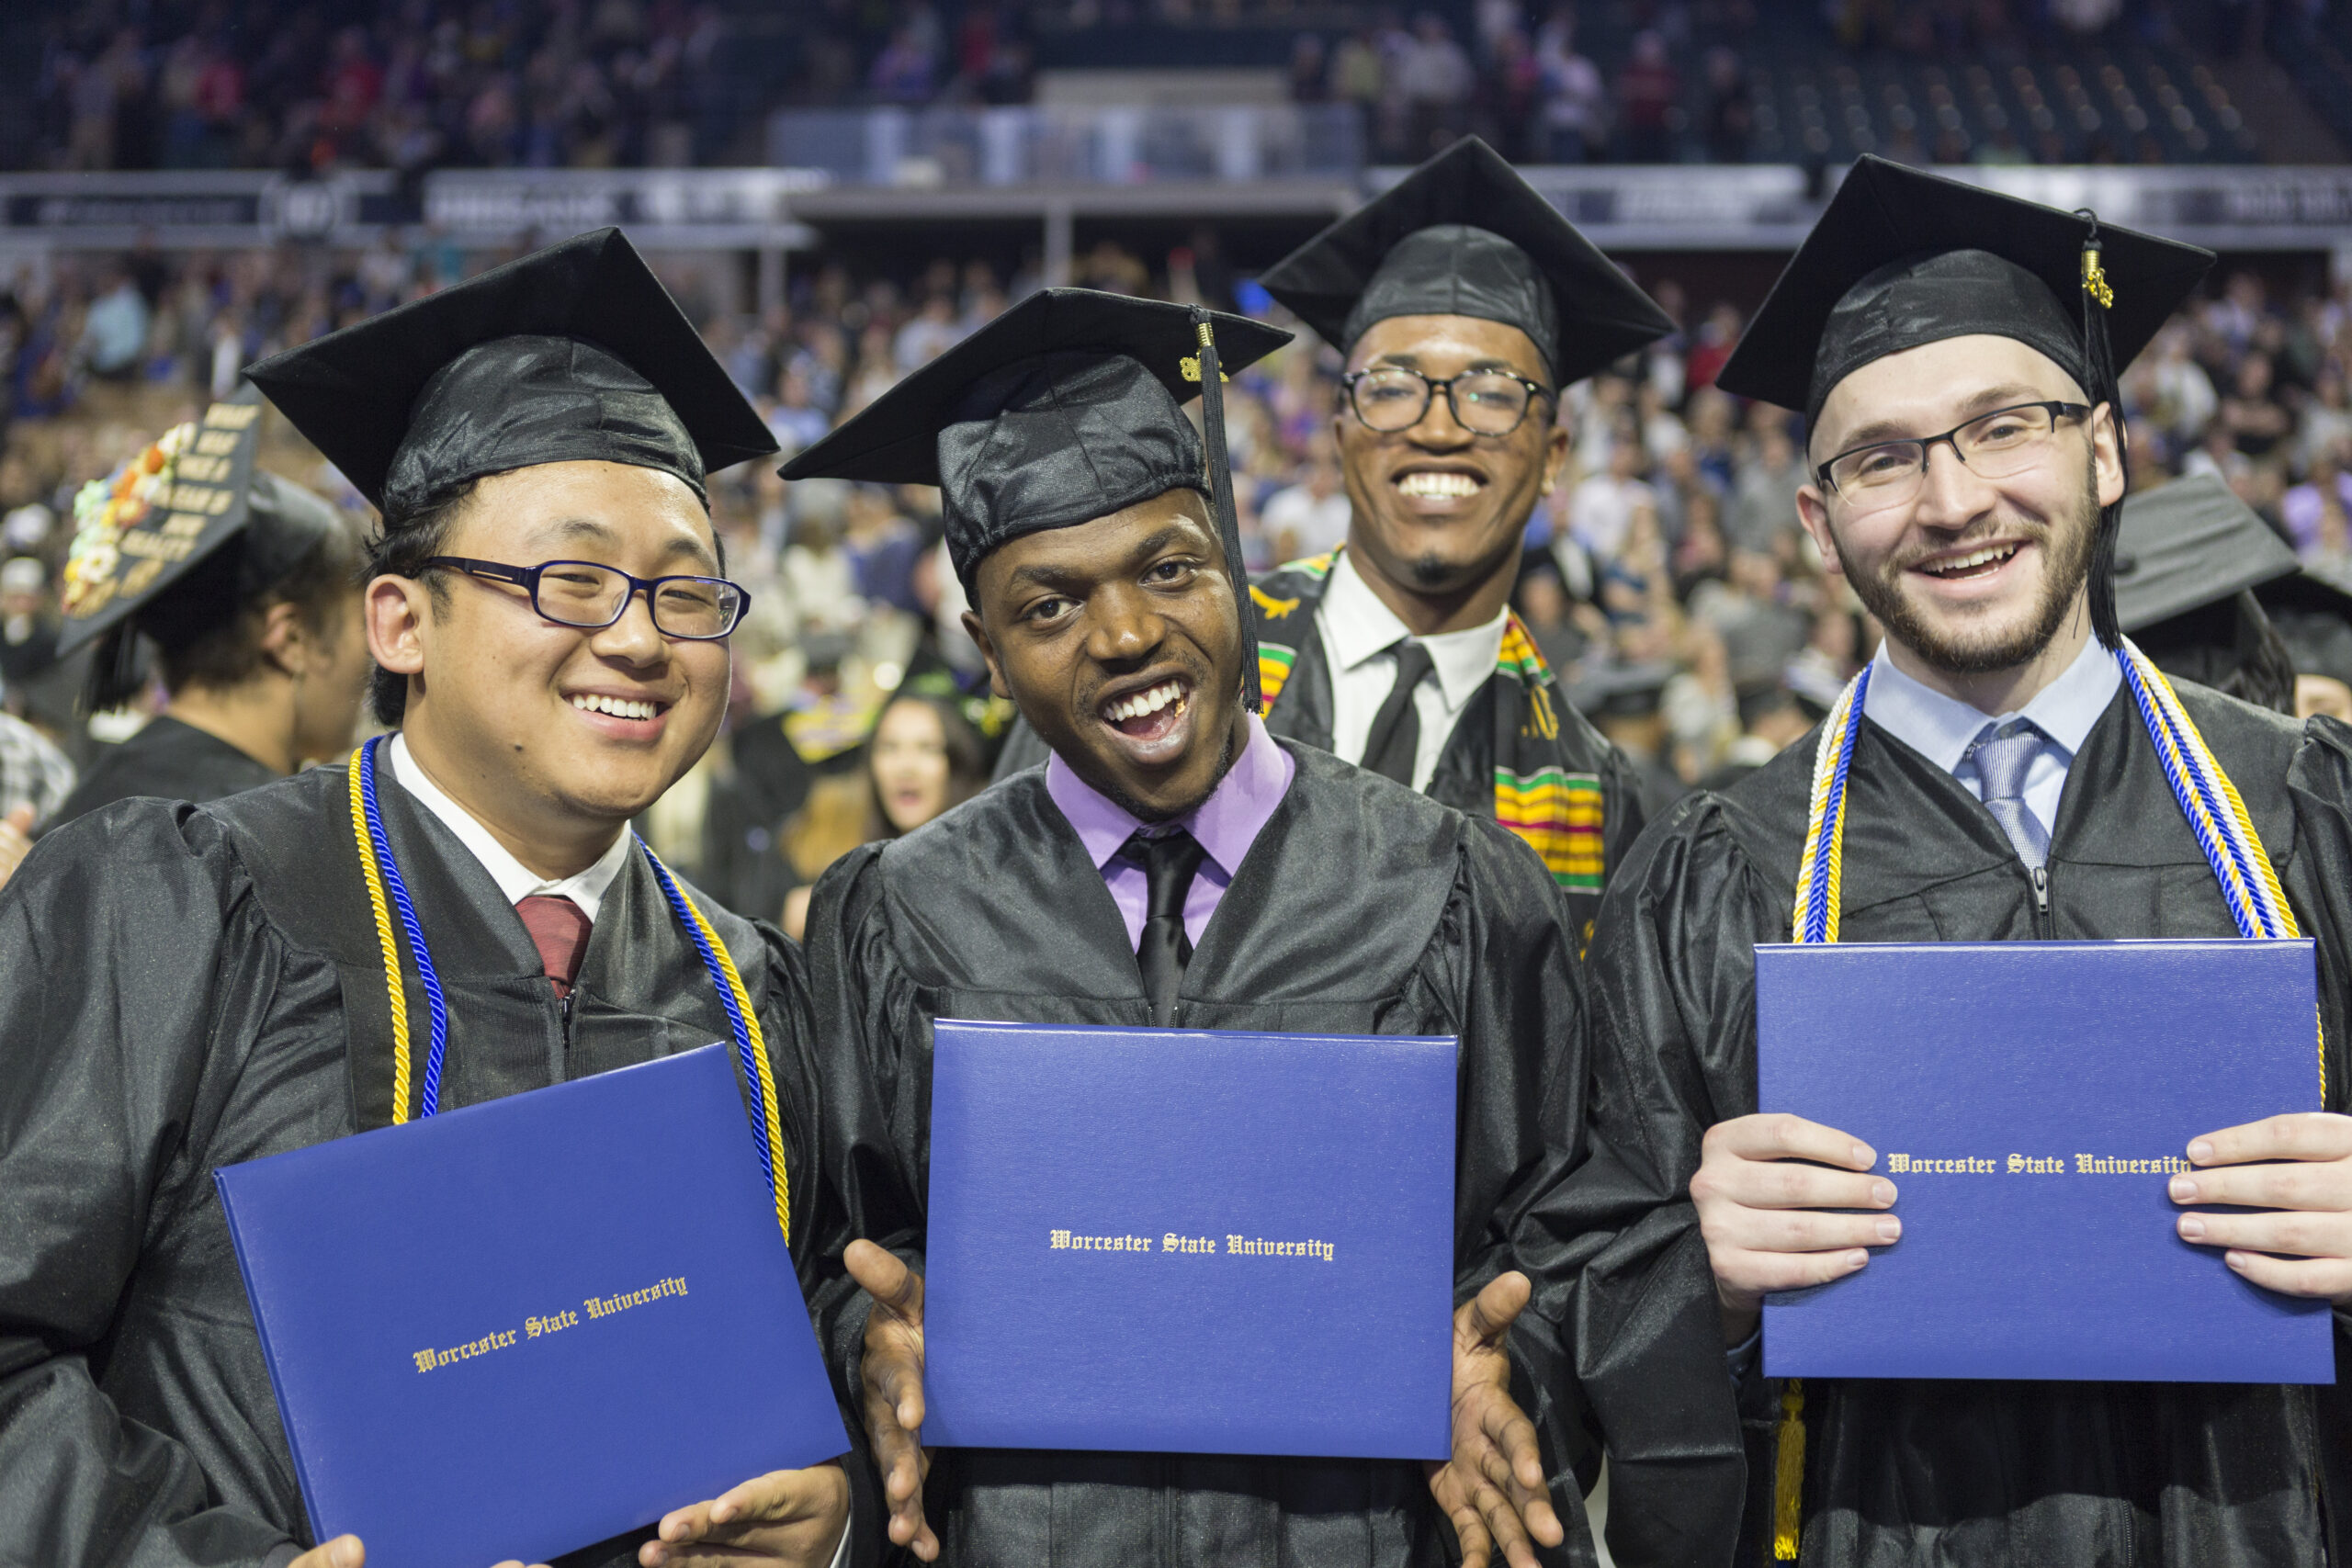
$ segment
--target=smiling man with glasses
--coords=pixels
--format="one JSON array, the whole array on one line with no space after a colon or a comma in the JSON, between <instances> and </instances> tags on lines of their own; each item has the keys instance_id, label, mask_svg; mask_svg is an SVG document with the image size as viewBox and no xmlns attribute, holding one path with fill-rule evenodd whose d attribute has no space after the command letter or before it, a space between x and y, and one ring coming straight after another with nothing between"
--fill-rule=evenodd
<instances>
[{"instance_id":1,"label":"smiling man with glasses","mask_svg":"<svg viewBox=\"0 0 2352 1568\"><path fill-rule=\"evenodd\" d=\"M1723 389L1804 412L1813 468L1796 500L1810 537L1885 629L1885 641L1848 696L1849 761L1811 736L1723 794L1693 795L1647 833L1610 892L1591 960L1596 1157L1575 1181L1592 1258L1568 1311L1580 1324L1644 1325L1591 1337L1580 1365L1615 1468L1611 1543L1622 1564L1792 1558L1817 1568L2030 1563L2294 1564L2346 1561L2352 1508L2352 1405L2338 1387L1928 1380L1765 1380L1755 1346L1766 1295L1843 1282L1907 1236L1903 1185L1854 1131L1757 1110L1756 944L1788 942L1817 780L1843 801L1840 941L1888 942L2237 937L2240 929L2127 679L2112 580L2127 464L2115 378L2203 277L2210 254L1865 157L1850 174L1719 377ZM2352 1120L2342 1116L2352 946L2352 731L2325 718L2305 724L2177 682L2177 739L2192 727L2238 792L2303 933L2315 939L2327 1109L2245 1126L2186 1128L2190 1166L2144 1215L2256 1288L2352 1305ZM1615 1534L1629 1507L1675 1525ZM2049 1252L2049 1237L2021 1229L2013 1243L2029 1260ZM2255 1210L2222 1215L2164 1212L2213 1202ZM1984 1050L2003 1049L2004 1020L1987 1016Z\"/></svg>"},{"instance_id":2,"label":"smiling man with glasses","mask_svg":"<svg viewBox=\"0 0 2352 1568\"><path fill-rule=\"evenodd\" d=\"M1570 442L1558 419L1561 389L1674 330L1667 316L1484 142L1469 137L1430 160L1382 197L1325 230L1264 276L1263 286L1347 357L1333 429L1352 516L1342 549L1281 567L1254 586L1269 729L1321 748L1517 833L1539 852L1561 890L1577 946L1588 941L1603 882L1637 835L1643 821L1631 764L1564 699L1532 637L1509 613L1529 517L1556 484Z\"/></svg>"},{"instance_id":3,"label":"smiling man with glasses","mask_svg":"<svg viewBox=\"0 0 2352 1568\"><path fill-rule=\"evenodd\" d=\"M729 580L706 500L709 472L775 449L764 425L627 241L615 230L580 237L251 367L251 378L383 513L362 598L379 716L398 729L339 765L201 807L140 799L99 810L43 840L0 897L0 1562L231 1568L360 1568L364 1541L313 1541L210 1172L229 1165L729 1039L731 1004L686 922L705 919L739 975L775 1080L797 1264L837 1249L806 1171L819 1119L800 951L673 882L628 828L713 741L723 715L742 591ZM570 1558L583 1566L832 1562L850 1552L851 1478L834 1465L772 1473ZM378 931L369 878L400 894L403 941ZM420 1036L411 1074L392 1019L402 998ZM420 1022L435 987L447 1032L427 1047Z\"/></svg>"}]
</instances>

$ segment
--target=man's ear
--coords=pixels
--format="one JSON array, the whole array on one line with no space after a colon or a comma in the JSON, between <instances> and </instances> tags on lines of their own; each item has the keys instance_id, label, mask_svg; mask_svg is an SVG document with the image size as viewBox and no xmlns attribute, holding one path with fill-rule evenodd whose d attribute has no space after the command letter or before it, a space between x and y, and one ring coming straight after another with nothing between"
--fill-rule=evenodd
<instances>
[{"instance_id":1,"label":"man's ear","mask_svg":"<svg viewBox=\"0 0 2352 1568\"><path fill-rule=\"evenodd\" d=\"M298 606L288 601L271 605L266 612L259 646L266 660L279 672L297 680L307 674L316 643Z\"/></svg>"},{"instance_id":2,"label":"man's ear","mask_svg":"<svg viewBox=\"0 0 2352 1568\"><path fill-rule=\"evenodd\" d=\"M967 609L961 615L961 622L967 633L981 653L989 671L991 694L999 698L1010 701L1013 698L1004 677L1001 660L979 615L974 611Z\"/></svg>"},{"instance_id":3,"label":"man's ear","mask_svg":"<svg viewBox=\"0 0 2352 1568\"><path fill-rule=\"evenodd\" d=\"M2122 441L2117 409L2111 403L2102 403L2095 410L2091 419L2092 457L2099 503L2103 507L2113 505L2122 498L2127 479L2122 453Z\"/></svg>"},{"instance_id":4,"label":"man's ear","mask_svg":"<svg viewBox=\"0 0 2352 1568\"><path fill-rule=\"evenodd\" d=\"M1546 497L1554 493L1571 448L1569 432L1561 418L1559 410L1555 405L1546 440L1545 457L1540 494Z\"/></svg>"},{"instance_id":5,"label":"man's ear","mask_svg":"<svg viewBox=\"0 0 2352 1568\"><path fill-rule=\"evenodd\" d=\"M386 574L371 579L363 592L363 608L370 653L378 666L396 675L413 676L423 672L431 622L430 590L416 579Z\"/></svg>"},{"instance_id":6,"label":"man's ear","mask_svg":"<svg viewBox=\"0 0 2352 1568\"><path fill-rule=\"evenodd\" d=\"M1795 497L1801 523L1821 557L1824 575L1831 577L1843 576L1843 563L1837 550L1827 513L1826 497L1815 485L1809 483L1800 488Z\"/></svg>"}]
</instances>

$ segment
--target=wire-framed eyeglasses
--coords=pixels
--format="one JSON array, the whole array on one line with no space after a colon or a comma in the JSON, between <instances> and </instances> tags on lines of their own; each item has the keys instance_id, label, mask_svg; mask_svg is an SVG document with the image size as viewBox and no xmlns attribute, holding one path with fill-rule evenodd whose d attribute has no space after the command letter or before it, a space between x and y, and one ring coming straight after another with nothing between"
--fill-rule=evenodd
<instances>
[{"instance_id":1,"label":"wire-framed eyeglasses","mask_svg":"<svg viewBox=\"0 0 2352 1568\"><path fill-rule=\"evenodd\" d=\"M1427 415L1434 397L1442 390L1456 423L1476 434L1501 437L1518 429L1536 398L1553 398L1553 391L1537 382L1507 371L1485 368L1441 380L1401 367L1381 366L1353 372L1341 378L1353 413L1366 427L1385 434L1411 429Z\"/></svg>"},{"instance_id":2,"label":"wire-framed eyeglasses","mask_svg":"<svg viewBox=\"0 0 2352 1568\"><path fill-rule=\"evenodd\" d=\"M714 640L727 637L740 623L748 606L749 593L738 584L723 578L683 575L641 579L608 565L577 560L550 560L530 568L453 556L434 556L420 563L422 568L440 568L522 587L528 592L535 612L544 619L582 629L600 629L617 623L634 594L644 592L655 628L666 637L687 640Z\"/></svg>"},{"instance_id":3,"label":"wire-framed eyeglasses","mask_svg":"<svg viewBox=\"0 0 2352 1568\"><path fill-rule=\"evenodd\" d=\"M2060 420L2087 417L2092 408L2076 402L2051 400L2018 404L1992 411L1939 435L1869 444L1836 455L1815 470L1817 482L1863 510L1905 503L1918 491L1926 471L1928 452L1936 444L1949 444L1961 462L1982 478L2001 479L2026 471L2042 460Z\"/></svg>"}]
</instances>

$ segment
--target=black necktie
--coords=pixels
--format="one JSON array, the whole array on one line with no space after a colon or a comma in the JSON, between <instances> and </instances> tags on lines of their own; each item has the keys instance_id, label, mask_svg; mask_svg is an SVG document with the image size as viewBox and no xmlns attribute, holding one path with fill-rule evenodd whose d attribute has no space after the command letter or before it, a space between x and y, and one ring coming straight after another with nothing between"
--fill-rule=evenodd
<instances>
[{"instance_id":1,"label":"black necktie","mask_svg":"<svg viewBox=\"0 0 2352 1568\"><path fill-rule=\"evenodd\" d=\"M1147 910L1138 942L1137 960L1156 1026L1166 1027L1171 1022L1180 984L1193 951L1183 919L1187 893L1206 852L1190 834L1178 828L1158 836L1133 835L1121 852L1123 857L1142 864L1147 877Z\"/></svg>"},{"instance_id":2,"label":"black necktie","mask_svg":"<svg viewBox=\"0 0 2352 1568\"><path fill-rule=\"evenodd\" d=\"M1375 716L1367 737L1362 766L1411 788L1419 740L1419 725L1414 694L1433 665L1426 647L1408 638L1395 646L1396 682Z\"/></svg>"}]
</instances>

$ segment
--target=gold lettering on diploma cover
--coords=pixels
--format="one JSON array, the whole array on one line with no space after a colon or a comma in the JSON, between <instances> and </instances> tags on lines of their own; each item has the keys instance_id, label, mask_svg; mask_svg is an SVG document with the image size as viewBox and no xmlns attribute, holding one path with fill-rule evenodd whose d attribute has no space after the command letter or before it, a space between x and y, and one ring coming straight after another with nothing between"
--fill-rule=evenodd
<instances>
[{"instance_id":1,"label":"gold lettering on diploma cover","mask_svg":"<svg viewBox=\"0 0 2352 1568\"><path fill-rule=\"evenodd\" d=\"M552 1314L526 1316L521 1329L495 1332L464 1345L445 1349L428 1348L412 1352L412 1359L420 1374L514 1346L522 1338L537 1340L582 1325L581 1314L568 1309ZM598 1320L664 1298L687 1296L687 1282L681 1277L671 1277L637 1291L585 1300L582 1303L590 1320Z\"/></svg>"},{"instance_id":2,"label":"gold lettering on diploma cover","mask_svg":"<svg viewBox=\"0 0 2352 1568\"><path fill-rule=\"evenodd\" d=\"M1979 1175L1998 1173L2041 1175L2166 1175L2186 1172L2192 1168L2182 1156L2138 1158L2075 1153L2071 1159L2062 1155L2037 1156L2010 1152L2003 1161L1979 1156L1937 1158L1898 1153L1888 1155L1887 1172L1897 1175Z\"/></svg>"},{"instance_id":3,"label":"gold lettering on diploma cover","mask_svg":"<svg viewBox=\"0 0 2352 1568\"><path fill-rule=\"evenodd\" d=\"M1317 1239L1278 1240L1227 1234L1221 1247L1216 1236L1190 1236L1168 1231L1156 1243L1148 1236L1080 1235L1067 1229L1056 1228L1048 1230L1048 1250L1178 1254L1297 1258L1334 1261L1334 1245Z\"/></svg>"}]
</instances>

